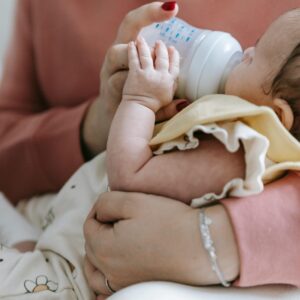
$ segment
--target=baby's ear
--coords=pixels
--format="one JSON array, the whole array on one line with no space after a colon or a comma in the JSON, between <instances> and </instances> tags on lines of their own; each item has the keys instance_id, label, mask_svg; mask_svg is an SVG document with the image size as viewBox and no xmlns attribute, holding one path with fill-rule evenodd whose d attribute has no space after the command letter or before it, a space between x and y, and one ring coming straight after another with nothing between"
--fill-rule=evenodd
<instances>
[{"instance_id":1,"label":"baby's ear","mask_svg":"<svg viewBox=\"0 0 300 300\"><path fill-rule=\"evenodd\" d=\"M292 127L294 120L294 115L291 107L287 101L283 99L279 98L275 98L273 101L273 107L280 120L287 130L290 130Z\"/></svg>"}]
</instances>

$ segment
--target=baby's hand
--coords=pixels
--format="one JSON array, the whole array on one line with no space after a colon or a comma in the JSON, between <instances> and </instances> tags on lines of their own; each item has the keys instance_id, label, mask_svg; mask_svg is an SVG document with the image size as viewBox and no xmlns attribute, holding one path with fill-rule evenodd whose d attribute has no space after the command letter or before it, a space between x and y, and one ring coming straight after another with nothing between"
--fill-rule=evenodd
<instances>
[{"instance_id":1,"label":"baby's hand","mask_svg":"<svg viewBox=\"0 0 300 300\"><path fill-rule=\"evenodd\" d=\"M179 52L173 47L168 47L161 41L159 41L155 44L153 56L149 47L143 38L139 37L136 42L130 42L128 46L129 72L128 77L124 86L123 95L123 100L128 101L135 101L143 105L156 112L162 107L166 106L172 101L176 87L176 83L179 72Z\"/></svg>"}]
</instances>

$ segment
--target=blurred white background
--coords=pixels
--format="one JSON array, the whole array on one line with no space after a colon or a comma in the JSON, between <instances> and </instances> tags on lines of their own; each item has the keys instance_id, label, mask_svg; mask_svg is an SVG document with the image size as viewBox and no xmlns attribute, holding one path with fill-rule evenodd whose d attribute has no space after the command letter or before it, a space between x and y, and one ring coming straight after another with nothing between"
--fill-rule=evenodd
<instances>
[{"instance_id":1,"label":"blurred white background","mask_svg":"<svg viewBox=\"0 0 300 300\"><path fill-rule=\"evenodd\" d=\"M0 0L0 78L2 72L4 56L5 54L5 50L7 46L10 37L12 26L14 14L14 7L17 0Z\"/></svg>"}]
</instances>

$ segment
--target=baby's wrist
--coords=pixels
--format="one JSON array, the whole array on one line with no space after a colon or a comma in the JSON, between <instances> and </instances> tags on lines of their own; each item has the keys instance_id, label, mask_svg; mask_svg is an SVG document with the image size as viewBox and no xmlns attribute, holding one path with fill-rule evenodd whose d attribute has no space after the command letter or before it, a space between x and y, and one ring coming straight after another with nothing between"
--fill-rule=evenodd
<instances>
[{"instance_id":1,"label":"baby's wrist","mask_svg":"<svg viewBox=\"0 0 300 300\"><path fill-rule=\"evenodd\" d=\"M162 106L158 100L157 99L150 96L138 95L129 95L123 94L122 101L127 102L135 103L139 105L141 105L151 110L155 113L159 110Z\"/></svg>"}]
</instances>

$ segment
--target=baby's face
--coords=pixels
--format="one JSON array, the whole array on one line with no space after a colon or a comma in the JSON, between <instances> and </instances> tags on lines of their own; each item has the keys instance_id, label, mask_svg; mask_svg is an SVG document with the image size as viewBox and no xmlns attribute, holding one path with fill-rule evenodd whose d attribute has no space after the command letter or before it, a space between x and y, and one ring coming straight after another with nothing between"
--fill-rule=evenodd
<instances>
[{"instance_id":1,"label":"baby's face","mask_svg":"<svg viewBox=\"0 0 300 300\"><path fill-rule=\"evenodd\" d=\"M296 18L293 20L289 13L283 15L271 24L267 30L259 40L254 47L249 48L244 51L244 55L241 63L235 67L229 76L225 88L225 93L238 96L251 102L258 105L264 105L273 107L272 100L273 100L270 91L273 80L296 45L297 45L300 38L300 25Z\"/></svg>"}]
</instances>

